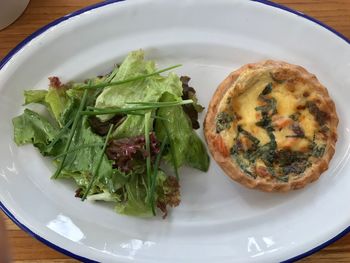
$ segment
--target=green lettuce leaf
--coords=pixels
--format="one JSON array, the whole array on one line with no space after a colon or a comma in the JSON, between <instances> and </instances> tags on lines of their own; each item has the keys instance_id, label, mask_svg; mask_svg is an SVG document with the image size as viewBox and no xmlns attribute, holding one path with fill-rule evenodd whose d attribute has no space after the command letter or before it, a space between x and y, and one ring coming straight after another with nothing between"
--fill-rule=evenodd
<instances>
[{"instance_id":1,"label":"green lettuce leaf","mask_svg":"<svg viewBox=\"0 0 350 263\"><path fill-rule=\"evenodd\" d=\"M118 107L134 107L135 105L126 104L126 102L151 102L158 101L164 92L174 94L176 100L181 100L182 90L182 84L179 78L176 74L170 74L166 77L160 76L153 76L148 78L117 86L105 88L99 96L97 97L95 107L101 108ZM118 81L150 73L156 71L155 65L153 61L145 61L143 50L139 50L130 53L121 65L111 82ZM143 116L128 115L126 119L116 130L113 135L114 138L120 138L140 135L144 133L144 127L145 125ZM112 117L112 115L101 115L100 117L103 121Z\"/></svg>"},{"instance_id":2,"label":"green lettuce leaf","mask_svg":"<svg viewBox=\"0 0 350 263\"><path fill-rule=\"evenodd\" d=\"M57 132L55 128L46 118L31 110L25 109L23 114L12 119L14 130L14 140L17 145L22 145L26 144L31 143L40 150L43 155L48 155L47 145L54 139Z\"/></svg>"},{"instance_id":3,"label":"green lettuce leaf","mask_svg":"<svg viewBox=\"0 0 350 263\"><path fill-rule=\"evenodd\" d=\"M104 142L104 138L99 136L92 132L87 120L87 117L83 117L82 124L74 136L72 143L71 149L79 149L79 150L69 153L66 159L65 166L58 178L69 178L74 180L78 186L80 198L85 193L91 180L96 167L98 163L99 158L102 153L102 146ZM121 199L117 191L124 186L127 181L124 174L115 169L112 168L112 161L109 160L104 152L102 162L98 171L98 177L93 186L90 190L88 196L88 200L100 200L116 202ZM55 161L57 167L61 160L60 158ZM79 147L83 145L91 145L91 147Z\"/></svg>"},{"instance_id":4,"label":"green lettuce leaf","mask_svg":"<svg viewBox=\"0 0 350 263\"><path fill-rule=\"evenodd\" d=\"M121 201L121 196L116 192L111 192L108 187L104 182L107 178L100 178L100 180L97 180L93 186L90 190L88 197L87 195L87 200L94 201L117 202ZM78 192L76 196L79 197L83 196L90 182L91 178L91 172L74 172L66 170L63 170L60 175L60 178L70 179L74 180L78 187Z\"/></svg>"},{"instance_id":5,"label":"green lettuce leaf","mask_svg":"<svg viewBox=\"0 0 350 263\"><path fill-rule=\"evenodd\" d=\"M176 107L166 107L158 109L157 114L159 116L167 119L167 121L156 120L155 130L157 138L163 140L166 135L166 130L168 130L172 147L174 147L175 163L172 158L170 150L166 158L171 161L179 167L185 164L203 171L207 171L209 167L209 157L204 144L192 128L192 125L187 115L183 112L181 105ZM160 101L172 101L175 99L173 95L165 92ZM163 128L165 124L166 129Z\"/></svg>"},{"instance_id":6,"label":"green lettuce leaf","mask_svg":"<svg viewBox=\"0 0 350 263\"><path fill-rule=\"evenodd\" d=\"M65 123L64 122L61 117L63 112L66 110L69 99L64 88L53 88L51 87L47 90L28 90L24 92L25 101L25 105L32 103L38 103L44 105L48 110L51 114L53 118L57 121L60 127L63 127Z\"/></svg>"},{"instance_id":7,"label":"green lettuce leaf","mask_svg":"<svg viewBox=\"0 0 350 263\"><path fill-rule=\"evenodd\" d=\"M24 105L27 105L31 103L38 103L46 105L45 100L45 98L48 92L48 90L26 90L25 92L24 90L24 95L25 101Z\"/></svg>"},{"instance_id":8,"label":"green lettuce leaf","mask_svg":"<svg viewBox=\"0 0 350 263\"><path fill-rule=\"evenodd\" d=\"M68 154L66 159L65 168L62 170L67 174L73 174L80 173L85 176L82 178L86 181L81 181L87 183L89 180L88 176L92 174L97 163L102 150L102 145L104 142L104 138L101 137L92 132L87 120L87 117L84 117L81 125L73 138L71 149L77 148L82 145L97 145L95 146L82 148L77 151ZM113 173L112 165L112 161L108 160L105 153L98 173L99 179L104 180L111 177ZM86 186L88 185L80 182L79 186ZM56 162L59 163L61 159L57 159Z\"/></svg>"},{"instance_id":9,"label":"green lettuce leaf","mask_svg":"<svg viewBox=\"0 0 350 263\"><path fill-rule=\"evenodd\" d=\"M88 85L86 84L91 82L91 85L94 85L110 81L112 77L114 77L116 73L118 68L115 68L109 75L100 77L92 78L87 80L83 83L75 83L71 82L64 85L58 88L51 87L47 90L28 90L24 91L25 102L24 105L27 105L31 103L36 103L44 105L50 113L54 120L58 123L60 127L63 127L70 119L74 118L74 115L79 105L79 102L82 97L83 90L77 88ZM97 96L100 92L98 89L89 91L88 101L87 105L92 106L94 105Z\"/></svg>"},{"instance_id":10,"label":"green lettuce leaf","mask_svg":"<svg viewBox=\"0 0 350 263\"><path fill-rule=\"evenodd\" d=\"M49 107L48 108L61 127L65 125L64 124L61 118L61 116L62 112L66 109L68 101L68 98L64 89L49 88L47 95L45 97L45 101Z\"/></svg>"},{"instance_id":11,"label":"green lettuce leaf","mask_svg":"<svg viewBox=\"0 0 350 263\"><path fill-rule=\"evenodd\" d=\"M102 92L96 100L95 106L99 108L118 107L124 106L126 101L125 99L126 97L128 101L133 98L137 99L143 97L141 93L144 88L145 83L146 79L135 81L130 83L126 83L121 85L104 88ZM144 61L144 55L142 51L134 51L129 54L121 65L114 77L111 81L114 82L138 76L151 73L155 71L155 66L153 61ZM101 116L100 118L103 120L110 118L110 116Z\"/></svg>"},{"instance_id":12,"label":"green lettuce leaf","mask_svg":"<svg viewBox=\"0 0 350 263\"><path fill-rule=\"evenodd\" d=\"M90 195L87 198L88 201L97 201L114 202L119 202L120 200L120 199L119 195L115 194L111 194L109 191L105 190L104 190L100 193L98 193Z\"/></svg>"},{"instance_id":13,"label":"green lettuce leaf","mask_svg":"<svg viewBox=\"0 0 350 263\"><path fill-rule=\"evenodd\" d=\"M149 202L147 202L147 186L145 181L145 177L139 174L131 174L130 179L125 186L125 194L123 199L121 202L117 203L115 208L118 213L128 215L143 217L149 217L153 215L151 207Z\"/></svg>"}]
</instances>

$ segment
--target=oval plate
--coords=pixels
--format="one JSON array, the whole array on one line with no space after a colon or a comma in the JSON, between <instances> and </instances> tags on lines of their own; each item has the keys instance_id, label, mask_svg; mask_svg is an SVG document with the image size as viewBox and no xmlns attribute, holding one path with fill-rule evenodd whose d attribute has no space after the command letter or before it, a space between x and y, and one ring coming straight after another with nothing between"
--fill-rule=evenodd
<instances>
[{"instance_id":1,"label":"oval plate","mask_svg":"<svg viewBox=\"0 0 350 263\"><path fill-rule=\"evenodd\" d=\"M60 251L83 261L92 260L107 262L247 262L271 262L299 258L315 251L350 230L350 214L347 208L350 197L349 156L350 146L349 127L350 117L347 113L350 81L350 47L346 39L299 13L287 12L266 1L223 0L215 1L207 0L165 1L137 0L124 2L109 1L82 10L58 20L35 33L11 52L0 64L0 118L2 122L0 129L0 192L1 208L20 226L40 240ZM338 129L339 137L336 152L329 169L318 181L303 189L285 194L267 193L246 189L228 179L213 161L207 174L188 169L181 170L182 202L178 208L174 209L166 220L159 218L141 219L118 215L109 206L81 201L74 197L74 185L70 182L50 180L53 168L49 160L43 158L32 146L18 147L13 142L11 119L22 112L23 89L47 88L47 76L59 76L63 81L78 80L106 73L130 51L140 48L145 49L148 58L157 60L160 66L184 64L177 72L192 77L191 83L197 90L200 102L206 106L218 84L228 73L244 64L265 59L283 60L303 66L316 75L328 89L336 104L340 122Z\"/></svg>"}]
</instances>

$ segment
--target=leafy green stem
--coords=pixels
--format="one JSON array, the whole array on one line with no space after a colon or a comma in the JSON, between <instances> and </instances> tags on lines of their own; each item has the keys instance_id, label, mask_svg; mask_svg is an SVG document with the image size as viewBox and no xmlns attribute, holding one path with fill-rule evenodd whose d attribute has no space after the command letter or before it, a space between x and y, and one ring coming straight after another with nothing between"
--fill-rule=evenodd
<instances>
[{"instance_id":1,"label":"leafy green stem","mask_svg":"<svg viewBox=\"0 0 350 263\"><path fill-rule=\"evenodd\" d=\"M165 106L171 105L175 103L181 102L181 100L177 101L171 101L161 102L157 101L153 102L141 102L143 101L137 102L132 101L130 102L125 102L126 104L130 104L147 105L155 105L153 106L162 105L167 105Z\"/></svg>"},{"instance_id":2,"label":"leafy green stem","mask_svg":"<svg viewBox=\"0 0 350 263\"><path fill-rule=\"evenodd\" d=\"M108 142L109 139L114 126L113 123L110 127L105 140L100 156L98 160L98 162L92 177L86 190L82 198L82 202L83 201L85 200L93 185L97 177L98 177L99 169L101 165L105 152Z\"/></svg>"},{"instance_id":3,"label":"leafy green stem","mask_svg":"<svg viewBox=\"0 0 350 263\"><path fill-rule=\"evenodd\" d=\"M142 106L129 108L110 108L106 109L100 108L89 108L94 111L82 111L82 115L102 115L111 114L124 113L128 113L136 111L147 110L155 109L164 107L177 106L182 105L189 104L193 103L193 100L184 100L182 101L178 101L170 103L164 104L160 102Z\"/></svg>"},{"instance_id":4,"label":"leafy green stem","mask_svg":"<svg viewBox=\"0 0 350 263\"><path fill-rule=\"evenodd\" d=\"M59 132L46 148L49 149L55 145L66 131L71 125L73 123L73 119L70 119L65 125Z\"/></svg>"},{"instance_id":5,"label":"leafy green stem","mask_svg":"<svg viewBox=\"0 0 350 263\"><path fill-rule=\"evenodd\" d=\"M145 115L145 131L144 129L145 135L145 143L147 156L146 161L146 162L147 182L149 186L148 187L148 194L150 190L151 176L151 161L150 142L150 136L149 138L150 128L149 123L151 115L151 112L147 112Z\"/></svg>"}]
</instances>

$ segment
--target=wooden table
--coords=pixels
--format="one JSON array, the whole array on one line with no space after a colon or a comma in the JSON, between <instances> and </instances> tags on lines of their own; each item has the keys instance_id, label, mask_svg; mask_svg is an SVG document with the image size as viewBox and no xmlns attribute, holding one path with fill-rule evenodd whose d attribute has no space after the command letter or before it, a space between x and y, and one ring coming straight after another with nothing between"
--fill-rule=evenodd
<instances>
[{"instance_id":1,"label":"wooden table","mask_svg":"<svg viewBox=\"0 0 350 263\"><path fill-rule=\"evenodd\" d=\"M42 26L57 18L76 10L100 1L92 0L31 0L30 4L22 16L13 24L0 32L0 59L4 57L13 47L30 34ZM326 23L346 36L350 38L350 0L275 0L275 2L280 3L292 8L310 15ZM0 214L0 217L4 218L12 254L12 256L15 262L76 262L74 259L70 259L39 242L21 230L5 216ZM328 247L309 257L301 261L305 262L350 262L350 234Z\"/></svg>"}]
</instances>

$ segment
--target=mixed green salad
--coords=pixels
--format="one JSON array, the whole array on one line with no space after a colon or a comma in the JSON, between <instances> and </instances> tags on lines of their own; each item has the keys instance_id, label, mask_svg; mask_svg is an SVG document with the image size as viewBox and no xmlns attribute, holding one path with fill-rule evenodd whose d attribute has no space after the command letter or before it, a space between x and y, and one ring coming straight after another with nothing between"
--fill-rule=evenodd
<instances>
[{"instance_id":1,"label":"mixed green salad","mask_svg":"<svg viewBox=\"0 0 350 263\"><path fill-rule=\"evenodd\" d=\"M14 139L17 145L32 144L39 150L42 155L51 157L57 169L52 176L53 179L73 179L77 185L75 196L83 199L113 202L118 213L143 217L155 215L158 207L165 217L169 208L180 204L180 192L178 168L185 165L204 171L208 171L209 159L205 146L194 130L199 128L198 115L203 109L197 102L195 90L188 85L189 77L180 77L173 73L163 76L159 74L172 69L178 66L157 70L154 61L146 61L142 49L130 53L120 65L115 67L111 73L87 80L82 83L70 82L63 85L57 77L51 77L49 88L45 90L28 90L24 92L25 101L24 105L35 103L43 105L50 114L40 114L28 108L25 109L23 114L13 119ZM166 174L165 170L171 171Z\"/></svg>"}]
</instances>

